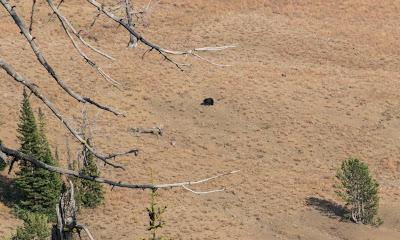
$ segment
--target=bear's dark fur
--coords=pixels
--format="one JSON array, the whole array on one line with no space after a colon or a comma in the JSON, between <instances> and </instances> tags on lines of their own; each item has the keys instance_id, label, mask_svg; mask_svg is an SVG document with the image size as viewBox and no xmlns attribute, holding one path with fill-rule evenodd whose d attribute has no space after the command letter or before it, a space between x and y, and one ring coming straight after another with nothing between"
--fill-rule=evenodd
<instances>
[{"instance_id":1,"label":"bear's dark fur","mask_svg":"<svg viewBox=\"0 0 400 240\"><path fill-rule=\"evenodd\" d=\"M214 105L214 99L212 98L205 98L201 104L201 105L208 106Z\"/></svg>"}]
</instances>

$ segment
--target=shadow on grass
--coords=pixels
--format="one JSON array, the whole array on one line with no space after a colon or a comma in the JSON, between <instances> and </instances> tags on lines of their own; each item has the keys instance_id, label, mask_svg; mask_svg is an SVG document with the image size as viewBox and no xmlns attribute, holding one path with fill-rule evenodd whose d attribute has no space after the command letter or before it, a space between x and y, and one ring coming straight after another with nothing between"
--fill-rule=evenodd
<instances>
[{"instance_id":1,"label":"shadow on grass","mask_svg":"<svg viewBox=\"0 0 400 240\"><path fill-rule=\"evenodd\" d=\"M338 204L332 201L319 198L315 197L309 197L307 198L306 199L306 205L311 207L322 213L325 216L327 216L331 218L339 218L343 219L345 214L347 212L345 208Z\"/></svg>"},{"instance_id":2,"label":"shadow on grass","mask_svg":"<svg viewBox=\"0 0 400 240\"><path fill-rule=\"evenodd\" d=\"M15 203L17 201L17 197L16 190L15 186L11 178L9 178L6 176L2 174L0 174L0 202L4 203L7 206L12 207Z\"/></svg>"}]
</instances>

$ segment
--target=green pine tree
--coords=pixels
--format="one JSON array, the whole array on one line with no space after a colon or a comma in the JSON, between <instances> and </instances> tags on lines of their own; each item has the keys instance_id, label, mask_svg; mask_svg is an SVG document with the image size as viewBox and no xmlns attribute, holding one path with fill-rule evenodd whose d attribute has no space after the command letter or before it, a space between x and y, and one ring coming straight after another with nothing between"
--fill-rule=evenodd
<instances>
[{"instance_id":1,"label":"green pine tree","mask_svg":"<svg viewBox=\"0 0 400 240\"><path fill-rule=\"evenodd\" d=\"M156 202L157 195L157 189L152 189L150 193L150 197L149 201L150 205L147 209L149 220L149 227L146 229L150 232L150 236L149 240L163 240L166 238L158 236L157 235L157 231L165 226L165 222L162 218L162 215L165 213L167 206L159 207L157 201Z\"/></svg>"},{"instance_id":2,"label":"green pine tree","mask_svg":"<svg viewBox=\"0 0 400 240\"><path fill-rule=\"evenodd\" d=\"M78 194L80 200L80 204L84 207L93 208L101 204L104 199L104 192L101 184L93 181L82 179L79 183L75 183L79 189ZM95 161L93 153L89 151L85 146L82 152L84 162L82 168L80 171L81 174L91 176L95 176L95 177L99 176L99 172ZM88 141L89 144L89 140Z\"/></svg>"},{"instance_id":3,"label":"green pine tree","mask_svg":"<svg viewBox=\"0 0 400 240\"><path fill-rule=\"evenodd\" d=\"M17 207L25 211L36 212L45 214L51 217L55 217L55 207L59 198L61 190L61 180L59 174L50 172L41 168L37 168L28 162L21 162L20 171L17 173L16 186L20 194L20 199L17 203ZM29 97L24 90L20 121L18 127L19 139L21 143L20 151L28 155L30 155L43 162L50 165L57 165L51 153L49 144L45 135L43 114L40 112L39 121L39 128L38 126L29 101Z\"/></svg>"},{"instance_id":4,"label":"green pine tree","mask_svg":"<svg viewBox=\"0 0 400 240\"><path fill-rule=\"evenodd\" d=\"M336 186L338 195L346 202L346 207L348 208L348 212L345 217L352 220L357 223L380 225L383 221L377 216L379 204L379 197L378 195L379 185L375 179L373 179L369 172L368 166L360 160L354 158L350 158L342 162L341 168L338 171L336 177L339 181L339 185Z\"/></svg>"},{"instance_id":5,"label":"green pine tree","mask_svg":"<svg viewBox=\"0 0 400 240\"><path fill-rule=\"evenodd\" d=\"M34 213L28 213L23 216L24 224L23 226L19 227L18 228L16 234L10 239L13 240L48 240L50 236L51 230L50 232L50 227L48 223L48 219L46 215Z\"/></svg>"}]
</instances>

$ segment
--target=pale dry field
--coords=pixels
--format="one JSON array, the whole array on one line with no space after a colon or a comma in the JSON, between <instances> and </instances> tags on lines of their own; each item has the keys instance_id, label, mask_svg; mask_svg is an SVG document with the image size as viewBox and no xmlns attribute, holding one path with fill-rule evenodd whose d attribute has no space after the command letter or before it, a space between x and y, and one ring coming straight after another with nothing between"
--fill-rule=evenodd
<instances>
[{"instance_id":1,"label":"pale dry field","mask_svg":"<svg viewBox=\"0 0 400 240\"><path fill-rule=\"evenodd\" d=\"M128 35L114 23L102 17L85 35L89 41L117 58L114 63L93 55L100 65L123 84L123 91L115 89L96 75L78 56L55 19L49 22L48 8L42 3L33 33L45 55L68 84L78 91L127 112L127 118L119 118L89 107L91 119L97 119L94 137L97 149L122 150L137 146L142 151L138 157L127 157L116 160L128 166L126 171L100 167L104 176L131 182L150 182L152 173L154 182L170 182L202 178L216 173L240 169L241 172L195 189L207 189L222 186L228 188L225 192L199 196L184 190L161 190L159 200L168 207L165 217L167 224L161 233L170 239L388 239L400 239L400 147L400 74L399 21L400 1L348 1L318 0L311 1L203 0L162 0L155 4L145 20L148 25L138 27L144 35L161 45L179 49L216 45L237 44L236 49L205 55L216 62L233 65L224 69L197 60L187 59L193 66L190 71L182 72L153 52L140 59L146 49L143 45L133 50L126 49ZM379 229L340 221L329 209L330 203L341 203L332 189L335 172L341 161L350 156L357 157L367 162L381 186L381 216L385 222ZM146 237L146 210L148 193L138 190L107 188L105 203L96 209L81 212L80 221L88 225L97 239L135 240ZM0 13L0 57L13 64L24 76L34 81L65 114L78 125L82 107L64 94L38 63L29 46L2 7ZM0 71L0 137L7 146L17 147L16 130L22 88ZM79 29L87 29L95 12L80 0L69 0L61 8ZM65 160L66 131L47 110L49 138L53 147L60 150ZM0 236L9 236L20 223L5 205L0 202ZM151 127L162 125L166 133L161 137L145 135L134 136L127 130L132 127ZM28 19L31 2L19 0L17 11ZM204 96L217 99L214 107L199 106ZM2 173L1 194L8 176ZM77 145L72 143L74 154L78 151ZM37 100L31 99L35 107L40 106Z\"/></svg>"}]
</instances>

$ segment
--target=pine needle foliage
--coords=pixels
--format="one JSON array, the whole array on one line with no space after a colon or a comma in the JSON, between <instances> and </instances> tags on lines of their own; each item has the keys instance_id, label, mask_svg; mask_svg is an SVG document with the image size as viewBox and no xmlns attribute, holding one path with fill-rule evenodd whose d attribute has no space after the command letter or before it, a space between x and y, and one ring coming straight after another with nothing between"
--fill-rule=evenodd
<instances>
[{"instance_id":1,"label":"pine needle foliage","mask_svg":"<svg viewBox=\"0 0 400 240\"><path fill-rule=\"evenodd\" d=\"M379 188L378 182L370 175L368 166L361 161L355 158L350 158L342 162L341 168L337 172L336 178L337 178L340 184L336 186L338 196L342 198L346 203L346 207L348 208L348 212L344 217L358 223L376 225L380 225L383 221L377 217L378 212L379 200L378 192Z\"/></svg>"},{"instance_id":2,"label":"pine needle foliage","mask_svg":"<svg viewBox=\"0 0 400 240\"><path fill-rule=\"evenodd\" d=\"M17 203L17 209L33 212L46 214L50 217L55 217L55 207L60 195L61 189L61 180L59 174L50 172L43 169L37 168L30 163L25 161L20 163L20 171L17 173L16 186L19 192L19 200ZM24 90L22 106L20 113L20 121L18 125L18 137L21 144L20 151L37 159L47 164L55 166L56 163L51 153L50 147L46 137L44 128L45 124L43 114L39 113L39 127L37 123L29 101L29 97L26 91Z\"/></svg>"},{"instance_id":3,"label":"pine needle foliage","mask_svg":"<svg viewBox=\"0 0 400 240\"><path fill-rule=\"evenodd\" d=\"M11 240L48 240L50 236L50 227L48 223L48 219L46 215L35 213L26 213L24 217L23 218L24 222L23 226L17 228L17 233L13 236L12 236Z\"/></svg>"},{"instance_id":4,"label":"pine needle foliage","mask_svg":"<svg viewBox=\"0 0 400 240\"><path fill-rule=\"evenodd\" d=\"M104 198L104 193L103 188L101 184L97 182L83 179L79 179L81 180L77 183L78 192L78 196L80 200L80 204L84 207L89 208L95 208L103 202ZM82 152L83 160L83 165L80 171L81 174L89 176L93 176L95 177L99 176L99 171L97 166L95 160L93 153L89 151L85 146ZM86 141L90 144L89 140Z\"/></svg>"},{"instance_id":5,"label":"pine needle foliage","mask_svg":"<svg viewBox=\"0 0 400 240\"><path fill-rule=\"evenodd\" d=\"M165 206L159 207L156 200L157 194L157 189L152 189L150 193L149 206L147 209L149 220L149 226L147 230L150 232L150 236L149 240L163 240L166 238L162 237L157 237L157 231L165 226L165 222L162 218L163 213L165 213L167 207Z\"/></svg>"}]
</instances>

